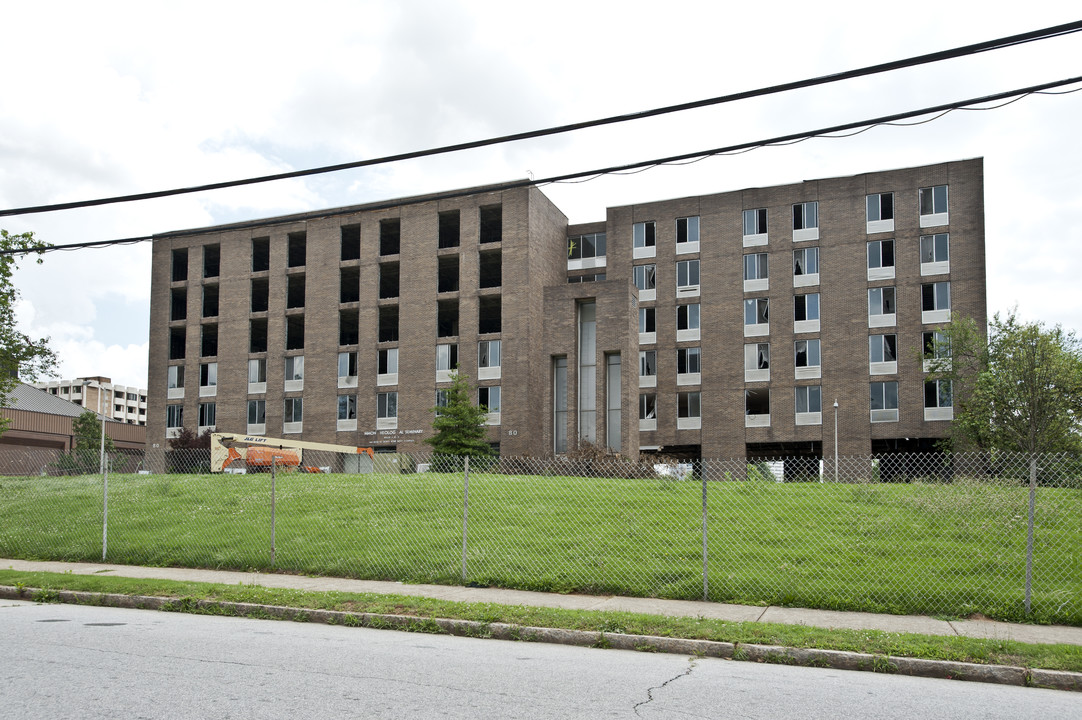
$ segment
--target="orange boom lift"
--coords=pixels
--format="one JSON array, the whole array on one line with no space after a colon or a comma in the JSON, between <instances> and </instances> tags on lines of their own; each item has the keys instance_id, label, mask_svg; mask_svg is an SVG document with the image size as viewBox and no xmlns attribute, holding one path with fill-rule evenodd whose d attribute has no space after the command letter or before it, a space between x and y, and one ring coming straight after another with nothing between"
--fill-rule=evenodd
<instances>
[{"instance_id":1,"label":"orange boom lift","mask_svg":"<svg viewBox=\"0 0 1082 720\"><path fill-rule=\"evenodd\" d=\"M375 456L372 448L358 447L249 435L225 433L212 433L211 438L211 472L222 472L236 461L241 460L246 468L269 469L272 464L278 467L293 468L308 472L320 472L319 468L302 465L302 451L306 449L347 454L367 454L371 460Z\"/></svg>"}]
</instances>

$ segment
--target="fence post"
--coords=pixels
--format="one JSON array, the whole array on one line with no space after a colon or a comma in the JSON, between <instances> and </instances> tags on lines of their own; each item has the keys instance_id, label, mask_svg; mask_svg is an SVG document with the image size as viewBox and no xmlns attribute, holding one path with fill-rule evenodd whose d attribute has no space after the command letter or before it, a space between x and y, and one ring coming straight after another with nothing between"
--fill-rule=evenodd
<instances>
[{"instance_id":1,"label":"fence post","mask_svg":"<svg viewBox=\"0 0 1082 720\"><path fill-rule=\"evenodd\" d=\"M707 488L707 475L705 467L700 460L700 472L702 484L702 527L703 549L702 553L703 561L703 602L708 601L708 521Z\"/></svg>"},{"instance_id":2,"label":"fence post","mask_svg":"<svg viewBox=\"0 0 1082 720\"><path fill-rule=\"evenodd\" d=\"M464 494L463 517L462 560L461 558L462 578L463 582L466 583L467 573L467 542L468 520L468 511L469 503L468 499L469 489L469 456L465 456L464 463Z\"/></svg>"},{"instance_id":3,"label":"fence post","mask_svg":"<svg viewBox=\"0 0 1082 720\"><path fill-rule=\"evenodd\" d=\"M1034 526L1037 459L1035 453L1030 458L1028 517L1025 588L1025 611L1027 615L1031 612L1032 576L1033 554Z\"/></svg>"},{"instance_id":4,"label":"fence post","mask_svg":"<svg viewBox=\"0 0 1082 720\"><path fill-rule=\"evenodd\" d=\"M108 476L109 462L104 460L102 461L103 478L103 531L102 554L102 561L106 561L107 551L108 519Z\"/></svg>"},{"instance_id":5,"label":"fence post","mask_svg":"<svg viewBox=\"0 0 1082 720\"><path fill-rule=\"evenodd\" d=\"M275 537L276 529L276 465L277 457L272 455L271 475L272 479L271 498L271 542L270 553L271 567L275 567L276 557Z\"/></svg>"}]
</instances>

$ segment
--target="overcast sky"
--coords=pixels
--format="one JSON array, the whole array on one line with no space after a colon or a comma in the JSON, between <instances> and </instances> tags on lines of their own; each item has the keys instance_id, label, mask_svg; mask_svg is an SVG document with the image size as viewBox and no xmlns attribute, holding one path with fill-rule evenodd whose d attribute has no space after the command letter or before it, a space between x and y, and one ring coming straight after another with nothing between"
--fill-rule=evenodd
<instances>
[{"instance_id":1,"label":"overcast sky","mask_svg":"<svg viewBox=\"0 0 1082 720\"><path fill-rule=\"evenodd\" d=\"M5 3L2 66L0 70L0 208L36 205L193 185L356 160L690 101L917 55L1077 20L1077 2L1032 2L976 12L973 3L787 3L667 2L380 2L232 3L220 0L179 4L94 2ZM0 226L57 244L118 238L352 204L525 177L541 177L757 140L1082 75L1081 33L978 56L719 107L396 165L169 199L0 219ZM989 112L956 112L923 126L878 128L847 139L819 139L681 166L543 189L574 223L605 219L605 207L984 156L989 312L1017 307L1021 316L1082 331L1082 97L1081 93L1031 97ZM18 309L24 331L51 336L63 377L106 375L123 384L146 386L151 249L147 244L48 254L40 267L25 260L14 278L24 297Z\"/></svg>"}]
</instances>

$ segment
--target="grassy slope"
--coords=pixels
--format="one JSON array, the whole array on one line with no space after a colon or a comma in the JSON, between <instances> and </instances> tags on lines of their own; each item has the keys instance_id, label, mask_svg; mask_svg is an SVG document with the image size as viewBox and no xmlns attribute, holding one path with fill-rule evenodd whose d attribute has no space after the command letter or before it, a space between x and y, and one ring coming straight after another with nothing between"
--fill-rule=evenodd
<instances>
[{"instance_id":1,"label":"grassy slope","mask_svg":"<svg viewBox=\"0 0 1082 720\"><path fill-rule=\"evenodd\" d=\"M977 612L1002 619L1021 619L1025 568L1026 491L1018 486L962 483L947 485L854 485L727 482L708 484L710 600L718 601L957 616ZM693 482L470 474L467 580L481 584L542 590L702 598L702 486ZM461 582L463 497L460 475L322 476L282 475L276 483L275 568L305 573L443 583ZM270 478L266 476L120 476L110 478L108 561L119 563L264 569L270 567ZM101 478L75 478L0 478L0 556L73 560L101 560ZM1034 619L1082 625L1082 492L1041 488L1038 502L1033 603Z\"/></svg>"}]
</instances>

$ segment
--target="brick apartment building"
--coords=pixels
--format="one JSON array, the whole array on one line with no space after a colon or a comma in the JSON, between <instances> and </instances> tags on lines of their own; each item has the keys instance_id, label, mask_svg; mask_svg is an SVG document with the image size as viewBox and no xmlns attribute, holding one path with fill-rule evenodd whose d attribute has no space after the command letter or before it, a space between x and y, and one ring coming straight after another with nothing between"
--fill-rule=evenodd
<instances>
[{"instance_id":1,"label":"brick apartment building","mask_svg":"<svg viewBox=\"0 0 1082 720\"><path fill-rule=\"evenodd\" d=\"M642 450L706 458L833 455L835 398L841 455L928 449L945 434L952 415L950 389L926 382L921 349L952 314L986 319L982 159L608 208L606 220L574 226L537 188L494 186L160 235L154 238L150 345L148 443L162 445L184 425L422 453L431 430L432 411L455 366L468 376L476 399L489 407L489 438L505 456L545 456L575 448L582 438L633 457Z\"/></svg>"}]
</instances>

